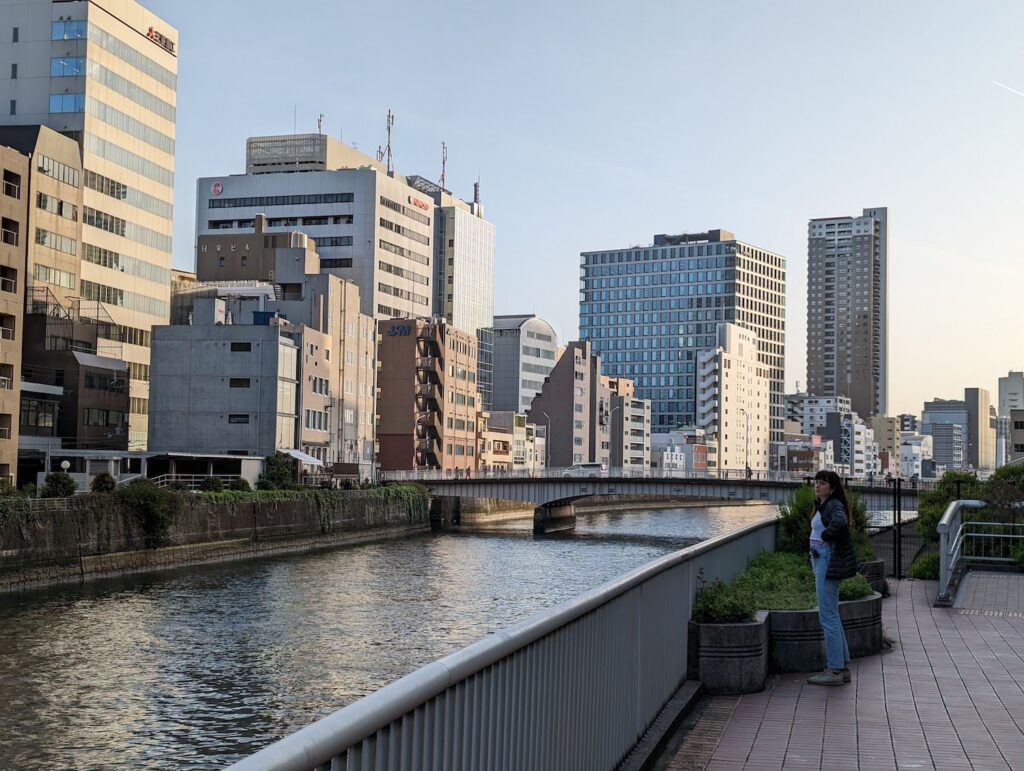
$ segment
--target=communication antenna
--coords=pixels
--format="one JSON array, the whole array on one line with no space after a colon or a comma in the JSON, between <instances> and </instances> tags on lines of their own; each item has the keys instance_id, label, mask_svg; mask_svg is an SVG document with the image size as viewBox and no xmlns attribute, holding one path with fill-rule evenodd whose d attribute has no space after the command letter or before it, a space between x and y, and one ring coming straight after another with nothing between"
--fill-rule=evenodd
<instances>
[{"instance_id":1,"label":"communication antenna","mask_svg":"<svg viewBox=\"0 0 1024 771\"><path fill-rule=\"evenodd\" d=\"M446 143L442 141L442 168L440 178L438 183L441 188L445 188L446 174L447 152Z\"/></svg>"},{"instance_id":2,"label":"communication antenna","mask_svg":"<svg viewBox=\"0 0 1024 771\"><path fill-rule=\"evenodd\" d=\"M387 172L389 175L394 173L391 140L391 136L394 120L393 114L389 108L387 115L386 130L387 128L387 143L383 151L383 157L378 160L386 159L387 167Z\"/></svg>"},{"instance_id":3,"label":"communication antenna","mask_svg":"<svg viewBox=\"0 0 1024 771\"><path fill-rule=\"evenodd\" d=\"M323 125L324 115L321 111L318 116L317 123L318 129L318 133L322 134L323 133L322 129Z\"/></svg>"}]
</instances>

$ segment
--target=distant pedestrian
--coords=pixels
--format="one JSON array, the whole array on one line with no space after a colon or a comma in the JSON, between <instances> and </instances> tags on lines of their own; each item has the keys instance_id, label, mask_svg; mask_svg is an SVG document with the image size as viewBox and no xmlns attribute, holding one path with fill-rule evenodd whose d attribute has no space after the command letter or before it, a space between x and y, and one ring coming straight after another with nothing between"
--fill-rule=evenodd
<instances>
[{"instance_id":1,"label":"distant pedestrian","mask_svg":"<svg viewBox=\"0 0 1024 771\"><path fill-rule=\"evenodd\" d=\"M820 623L824 634L826 670L809 678L808 683L819 685L841 685L851 680L849 669L850 655L839 612L839 585L841 580L856 574L858 565L851 538L849 506L839 477L835 472L822 470L816 474L814 483L816 503L811 525L810 544L810 556L815 579Z\"/></svg>"}]
</instances>

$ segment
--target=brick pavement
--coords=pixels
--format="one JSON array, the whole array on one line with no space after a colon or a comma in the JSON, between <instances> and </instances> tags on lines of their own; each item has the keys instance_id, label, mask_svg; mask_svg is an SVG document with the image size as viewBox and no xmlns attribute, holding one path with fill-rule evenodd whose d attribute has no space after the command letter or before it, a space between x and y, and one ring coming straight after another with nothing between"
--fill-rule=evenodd
<instances>
[{"instance_id":1,"label":"brick pavement","mask_svg":"<svg viewBox=\"0 0 1024 771\"><path fill-rule=\"evenodd\" d=\"M773 678L765 692L737 697L713 697L706 703L705 713L688 723L687 735L656 766L662 769L705 769L709 771L769 771L776 769L811 769L872 771L914 769L993 771L1024 771L1024 616L1015 609L997 610L995 603L1024 593L1024 574L992 581L981 575L982 582L969 597L982 608L932 608L938 585L932 581L889 581L893 595L882 603L885 634L895 642L888 654L859 659L852 664L854 683L839 688L806 685L806 675L786 674Z\"/></svg>"}]
</instances>

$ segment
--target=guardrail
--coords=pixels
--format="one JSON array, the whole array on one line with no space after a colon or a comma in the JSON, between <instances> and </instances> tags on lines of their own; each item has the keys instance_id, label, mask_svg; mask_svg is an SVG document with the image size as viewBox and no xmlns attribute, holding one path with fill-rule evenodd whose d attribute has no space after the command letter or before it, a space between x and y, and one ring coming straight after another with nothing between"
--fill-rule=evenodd
<instances>
[{"instance_id":1,"label":"guardrail","mask_svg":"<svg viewBox=\"0 0 1024 771\"><path fill-rule=\"evenodd\" d=\"M732 578L755 554L774 548L775 523L772 519L662 557L616 579L428 665L233 765L234 771L306 771L323 768L369 771L454 768L489 769L613 769L623 760L686 678L688 623L698 582Z\"/></svg>"},{"instance_id":2,"label":"guardrail","mask_svg":"<svg viewBox=\"0 0 1024 771\"><path fill-rule=\"evenodd\" d=\"M951 603L950 586L955 573L961 566L963 546L969 534L964 526L978 523L963 522L963 510L981 510L987 506L986 502L978 500L953 500L948 506L937 526L940 539L940 565L939 586L936 604L947 605Z\"/></svg>"}]
</instances>

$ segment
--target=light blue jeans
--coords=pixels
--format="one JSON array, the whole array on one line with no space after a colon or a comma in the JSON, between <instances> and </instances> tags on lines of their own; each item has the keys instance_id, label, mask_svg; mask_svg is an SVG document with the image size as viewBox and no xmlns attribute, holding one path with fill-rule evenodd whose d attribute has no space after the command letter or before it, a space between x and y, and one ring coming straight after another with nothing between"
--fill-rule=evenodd
<instances>
[{"instance_id":1,"label":"light blue jeans","mask_svg":"<svg viewBox=\"0 0 1024 771\"><path fill-rule=\"evenodd\" d=\"M826 657L826 666L830 669L838 670L847 666L850 659L848 644L839 613L839 580L826 578L827 570L832 548L828 543L813 548L811 559L815 579L820 623L823 631ZM818 553L818 557L814 557L814 551Z\"/></svg>"}]
</instances>

